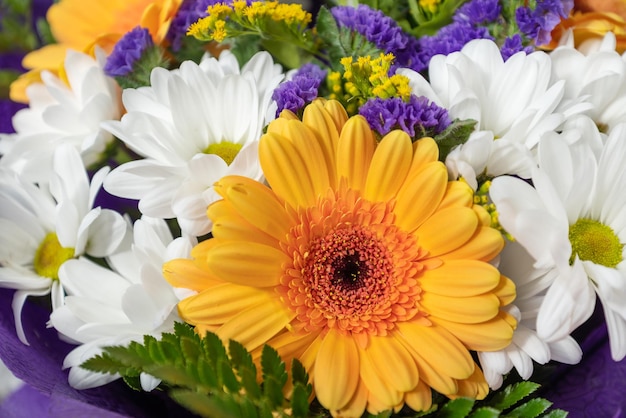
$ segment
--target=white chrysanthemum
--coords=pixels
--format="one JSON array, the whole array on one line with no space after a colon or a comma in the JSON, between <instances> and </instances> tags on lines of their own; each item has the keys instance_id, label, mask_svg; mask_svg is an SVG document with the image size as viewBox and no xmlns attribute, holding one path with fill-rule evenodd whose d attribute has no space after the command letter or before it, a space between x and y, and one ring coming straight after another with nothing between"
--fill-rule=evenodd
<instances>
[{"instance_id":1,"label":"white chrysanthemum","mask_svg":"<svg viewBox=\"0 0 626 418\"><path fill-rule=\"evenodd\" d=\"M109 168L103 168L95 174L90 185L78 152L70 144L62 144L55 152L53 158L53 172L48 189L38 187L21 179L12 171L5 171L0 178L0 287L16 289L13 301L13 307L18 337L27 344L21 323L21 310L27 296L42 296L51 294L52 309L62 305L63 290L58 278L58 269L65 261L84 254L100 258L112 254L124 239L127 224L121 215L113 211L99 208L92 208L96 195Z\"/></svg>"},{"instance_id":2,"label":"white chrysanthemum","mask_svg":"<svg viewBox=\"0 0 626 418\"><path fill-rule=\"evenodd\" d=\"M85 166L90 166L99 160L113 136L100 127L100 121L115 119L121 117L120 89L112 78L106 76L102 70L106 58L100 49L96 51L96 59L82 53L70 50L66 54L65 65L66 80L61 79L48 72L42 72L41 76L43 83L30 85L26 91L30 101L29 108L18 111L12 120L16 133L9 135L0 135L0 153L3 154L0 165L16 171L27 181L38 183L47 183L52 171L52 157L56 148L61 144L68 143L74 146L79 152Z\"/></svg>"},{"instance_id":3,"label":"white chrysanthemum","mask_svg":"<svg viewBox=\"0 0 626 418\"><path fill-rule=\"evenodd\" d=\"M258 162L257 151L258 142L264 126L273 91L283 77L280 67L275 64L267 52L259 52L240 70L235 57L228 51L223 51L219 60L212 58L204 59L199 65L191 61L183 62L179 69L170 71L160 68L154 69L151 75L151 86L123 91L123 101L128 113L119 121L106 122L103 126L123 141L131 150L146 158L123 164L112 171L105 181L105 189L115 195L139 200L139 208L144 215L161 218L177 218L183 232L199 236L208 233L212 227L206 215L207 205L219 198L212 188L214 182L225 175L238 174L258 180L262 180L262 171Z\"/></svg>"},{"instance_id":4,"label":"white chrysanthemum","mask_svg":"<svg viewBox=\"0 0 626 418\"><path fill-rule=\"evenodd\" d=\"M513 280L516 288L516 297L514 302L506 308L507 312L517 319L517 324L511 344L503 350L492 352L479 352L478 355L484 375L491 388L495 390L501 387L505 375L515 368L524 381L531 377L534 369L534 363L543 364L553 360L568 364L576 364L582 359L582 351L576 341L569 335L554 341L546 341L538 336L536 330L536 322L537 312L549 287L557 274L555 270L547 269L538 269L534 267L534 261L523 247L516 242L508 242L500 255L499 266L501 273Z\"/></svg>"},{"instance_id":5,"label":"white chrysanthemum","mask_svg":"<svg viewBox=\"0 0 626 418\"><path fill-rule=\"evenodd\" d=\"M534 188L524 181L510 177L501 177L493 181L490 192L498 211L501 224L528 252L534 259L536 268L550 270L555 273L537 314L537 334L548 343L564 338L589 318L593 311L597 295L603 305L608 328L612 357L619 361L626 356L626 281L625 247L626 239L626 171L623 166L626 159L626 124L620 124L612 129L598 158L583 140L570 145L559 135L551 135L539 142L539 168L535 169L532 176ZM591 136L582 131L581 138Z\"/></svg>"},{"instance_id":6,"label":"white chrysanthemum","mask_svg":"<svg viewBox=\"0 0 626 418\"><path fill-rule=\"evenodd\" d=\"M615 49L616 45L616 39L614 34L609 32L595 48L584 53L574 47L573 37L569 37L569 41L566 45L560 46L549 54L552 64L553 80L562 80L566 82L565 86L564 103L573 103L585 100L594 105L584 113L592 118L603 131L609 132L613 126L626 120L626 58L621 56Z\"/></svg>"},{"instance_id":7,"label":"white chrysanthemum","mask_svg":"<svg viewBox=\"0 0 626 418\"><path fill-rule=\"evenodd\" d=\"M408 77L413 94L425 96L440 106L447 109L451 118L477 120L476 130L470 137L467 143L454 149L447 157L446 163L452 178L462 176L475 190L477 186L476 177L485 172L489 175L516 174L528 178L532 167L535 163L531 150L535 147L543 133L555 130L571 113L583 110L581 106L556 112L564 92L564 82L551 83L551 61L547 54L539 51L528 54L521 52L504 61L498 48L493 41L483 39L470 41L462 50L445 56L439 54L431 59L429 66L429 82L416 72L400 68L399 73Z\"/></svg>"},{"instance_id":8,"label":"white chrysanthemum","mask_svg":"<svg viewBox=\"0 0 626 418\"><path fill-rule=\"evenodd\" d=\"M144 217L134 223L134 237L132 247L108 258L111 270L84 258L69 260L59 270L59 280L69 295L64 299L65 304L51 313L50 324L72 342L80 344L67 355L64 361L64 368L70 368L69 383L78 390L100 386L119 378L119 376L92 372L79 367L84 361L103 352L103 346L126 345L132 341L142 342L144 334L160 337L163 332L172 332L176 320L182 322L178 316L176 308L179 299L172 288L162 276L162 266L164 262L174 258L187 258L196 239L182 238L174 239L165 221ZM143 389L151 390L159 383L148 375L141 375Z\"/></svg>"}]
</instances>

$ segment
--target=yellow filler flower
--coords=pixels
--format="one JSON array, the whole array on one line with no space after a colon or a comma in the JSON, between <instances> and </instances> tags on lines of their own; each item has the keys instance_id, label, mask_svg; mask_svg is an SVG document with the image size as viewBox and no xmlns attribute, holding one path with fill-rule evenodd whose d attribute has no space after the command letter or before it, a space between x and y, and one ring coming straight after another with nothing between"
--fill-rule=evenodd
<instances>
[{"instance_id":1,"label":"yellow filler flower","mask_svg":"<svg viewBox=\"0 0 626 418\"><path fill-rule=\"evenodd\" d=\"M227 176L214 187L224 199L209 206L207 215L214 221L213 238L196 245L191 260L173 260L163 267L170 284L199 292L179 303L179 314L202 334L211 330L225 340L237 339L258 358L264 343L273 346L288 364L297 357L309 371L317 400L335 415L360 417L366 408L371 413L401 408L405 403L417 411L431 407L431 388L450 397L484 398L489 389L469 350L500 350L510 343L516 321L501 309L515 297L514 285L489 263L503 248L502 234L486 225L490 218L473 209L473 194L465 183L448 180L445 166L438 160L438 147L430 137L414 142L402 130L389 133L378 142L363 116L350 117L338 102L317 100L305 108L302 121L287 110L271 124L259 144L260 161L270 187L243 177Z\"/></svg>"}]
</instances>

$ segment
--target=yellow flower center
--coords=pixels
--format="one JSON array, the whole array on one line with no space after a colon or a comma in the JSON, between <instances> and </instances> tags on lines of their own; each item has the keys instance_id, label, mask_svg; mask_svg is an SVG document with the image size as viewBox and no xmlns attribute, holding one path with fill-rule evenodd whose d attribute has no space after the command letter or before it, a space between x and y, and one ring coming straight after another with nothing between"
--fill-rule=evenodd
<instances>
[{"instance_id":1,"label":"yellow flower center","mask_svg":"<svg viewBox=\"0 0 626 418\"><path fill-rule=\"evenodd\" d=\"M572 247L572 259L576 253L581 260L588 260L607 267L614 268L623 260L622 252L624 246L611 228L597 221L589 219L580 219L569 228L569 237Z\"/></svg>"},{"instance_id":2,"label":"yellow flower center","mask_svg":"<svg viewBox=\"0 0 626 418\"><path fill-rule=\"evenodd\" d=\"M425 267L418 261L424 254L411 235L401 230L393 224L392 203L384 202L369 202L358 197L358 193L348 189L341 189L321 199L317 206L300 212L300 224L293 228L288 239L286 252L293 255L293 260L286 268L278 290L287 304L296 314L297 320L308 331L335 329L345 333L369 335L386 335L388 331L394 328L397 321L407 321L420 314L419 303L421 291L418 278Z\"/></svg>"},{"instance_id":3,"label":"yellow flower center","mask_svg":"<svg viewBox=\"0 0 626 418\"><path fill-rule=\"evenodd\" d=\"M228 165L230 165L241 149L242 145L241 144L226 141L218 143L210 144L203 153L209 154L213 154L217 155L223 159Z\"/></svg>"},{"instance_id":4,"label":"yellow flower center","mask_svg":"<svg viewBox=\"0 0 626 418\"><path fill-rule=\"evenodd\" d=\"M74 257L74 248L68 248L62 247L58 240L56 233L51 232L47 234L35 253L34 262L34 271L40 276L49 278L55 280L59 279L58 272L61 265L66 261Z\"/></svg>"}]
</instances>

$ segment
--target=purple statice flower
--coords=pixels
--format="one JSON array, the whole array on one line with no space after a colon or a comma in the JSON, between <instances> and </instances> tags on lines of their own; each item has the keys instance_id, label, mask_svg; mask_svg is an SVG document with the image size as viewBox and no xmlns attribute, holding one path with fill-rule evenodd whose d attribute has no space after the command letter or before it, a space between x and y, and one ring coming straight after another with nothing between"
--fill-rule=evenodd
<instances>
[{"instance_id":1,"label":"purple statice flower","mask_svg":"<svg viewBox=\"0 0 626 418\"><path fill-rule=\"evenodd\" d=\"M486 27L476 26L469 23L461 22L454 22L449 25L443 27L433 36L425 36L419 39L421 60L424 63L422 68L416 70L421 71L427 68L431 58L436 55L442 54L447 55L453 52L460 51L467 42L476 39L494 39L490 34Z\"/></svg>"},{"instance_id":2,"label":"purple statice flower","mask_svg":"<svg viewBox=\"0 0 626 418\"><path fill-rule=\"evenodd\" d=\"M445 130L451 123L447 110L431 102L425 97L412 95L408 103L397 97L386 99L376 98L368 100L359 110L360 114L365 117L371 127L381 135L385 135L394 129L401 129L412 137L434 136Z\"/></svg>"},{"instance_id":3,"label":"purple statice flower","mask_svg":"<svg viewBox=\"0 0 626 418\"><path fill-rule=\"evenodd\" d=\"M131 73L135 64L142 56L147 49L154 47L154 43L148 30L138 26L128 32L117 42L104 67L104 72L111 77L121 76L125 76Z\"/></svg>"},{"instance_id":4,"label":"purple statice flower","mask_svg":"<svg viewBox=\"0 0 626 418\"><path fill-rule=\"evenodd\" d=\"M218 0L184 0L178 10L177 13L171 22L167 37L171 44L172 50L177 51L181 48L183 40L186 36L187 31L190 25L203 17L207 16L207 9L208 7L217 3L231 3L230 1Z\"/></svg>"},{"instance_id":5,"label":"purple statice flower","mask_svg":"<svg viewBox=\"0 0 626 418\"><path fill-rule=\"evenodd\" d=\"M477 25L494 22L500 17L501 7L499 0L473 0L464 4L458 8L453 17L453 21L459 23L464 23L472 25Z\"/></svg>"},{"instance_id":6,"label":"purple statice flower","mask_svg":"<svg viewBox=\"0 0 626 418\"><path fill-rule=\"evenodd\" d=\"M318 95L318 90L319 86L326 75L326 71L311 63L307 63L300 68L294 75L291 80L286 81L276 88L273 94L272 99L277 102L278 108L276 114L276 118L285 109L289 110L296 113L308 103L315 99Z\"/></svg>"},{"instance_id":7,"label":"purple statice flower","mask_svg":"<svg viewBox=\"0 0 626 418\"><path fill-rule=\"evenodd\" d=\"M551 39L551 32L561 19L566 18L573 7L573 0L547 0L538 2L534 11L528 7L519 7L516 11L516 21L522 33L534 40L536 45L543 45L549 43Z\"/></svg>"},{"instance_id":8,"label":"purple statice flower","mask_svg":"<svg viewBox=\"0 0 626 418\"><path fill-rule=\"evenodd\" d=\"M403 31L393 19L385 15L382 11L373 9L366 5L361 4L357 7L341 6L332 7L331 11L339 26L355 31L364 36L367 40L386 53L391 53L397 58L390 72L395 72L395 68L400 67L410 68L416 70L424 65L419 60L418 50L419 45L416 39Z\"/></svg>"},{"instance_id":9,"label":"purple statice flower","mask_svg":"<svg viewBox=\"0 0 626 418\"><path fill-rule=\"evenodd\" d=\"M520 34L516 34L511 37L507 37L504 42L501 48L501 55L505 61L509 59L512 55L518 52L524 51L527 55L534 51L534 47L528 46L524 47L522 42L522 38Z\"/></svg>"}]
</instances>

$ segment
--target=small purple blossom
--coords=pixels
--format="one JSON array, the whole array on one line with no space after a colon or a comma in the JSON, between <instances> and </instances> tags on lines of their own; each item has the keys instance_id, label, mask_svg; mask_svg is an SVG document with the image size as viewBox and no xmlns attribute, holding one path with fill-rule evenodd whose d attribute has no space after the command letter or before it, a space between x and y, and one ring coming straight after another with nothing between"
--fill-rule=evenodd
<instances>
[{"instance_id":1,"label":"small purple blossom","mask_svg":"<svg viewBox=\"0 0 626 418\"><path fill-rule=\"evenodd\" d=\"M332 7L331 12L337 21L339 26L348 28L355 31L364 36L367 40L386 53L391 53L397 58L390 72L395 72L395 68L400 67L410 68L416 70L423 67L418 54L419 45L416 39L403 31L392 18L385 15L382 11L373 9L366 5L361 4L357 7L341 6Z\"/></svg>"},{"instance_id":2,"label":"small purple blossom","mask_svg":"<svg viewBox=\"0 0 626 418\"><path fill-rule=\"evenodd\" d=\"M499 19L501 11L501 6L499 0L473 0L464 4L458 8L453 17L453 21L459 23L464 23L472 25L479 25L494 22Z\"/></svg>"},{"instance_id":3,"label":"small purple blossom","mask_svg":"<svg viewBox=\"0 0 626 418\"><path fill-rule=\"evenodd\" d=\"M117 42L104 67L105 73L111 77L120 76L125 76L132 72L135 64L142 56L147 49L153 47L154 43L148 30L138 26L128 32Z\"/></svg>"},{"instance_id":4,"label":"small purple blossom","mask_svg":"<svg viewBox=\"0 0 626 418\"><path fill-rule=\"evenodd\" d=\"M573 6L573 0L547 0L538 2L534 11L528 7L519 7L516 11L516 20L521 32L533 40L538 45L543 45L549 43L551 39L551 32L562 19L567 17Z\"/></svg>"},{"instance_id":5,"label":"small purple blossom","mask_svg":"<svg viewBox=\"0 0 626 418\"><path fill-rule=\"evenodd\" d=\"M190 25L203 17L207 16L207 8L211 5L218 3L223 3L226 1L220 0L184 0L178 10L176 16L172 19L168 33L167 38L170 42L173 50L177 51L181 48L183 40L186 36L187 31Z\"/></svg>"},{"instance_id":6,"label":"small purple blossom","mask_svg":"<svg viewBox=\"0 0 626 418\"><path fill-rule=\"evenodd\" d=\"M281 111L286 109L296 113L308 103L315 99L318 95L318 90L319 86L326 75L326 71L311 63L307 63L300 68L294 75L292 79L281 84L273 93L272 99L276 101L278 106L276 114L277 118Z\"/></svg>"},{"instance_id":7,"label":"small purple blossom","mask_svg":"<svg viewBox=\"0 0 626 418\"><path fill-rule=\"evenodd\" d=\"M424 64L422 68L416 70L421 71L426 68L432 57L440 54L447 55L453 52L460 51L467 42L476 39L494 39L490 34L486 27L477 27L468 23L458 22L453 23L441 28L435 36L425 36L419 39L420 47L421 60Z\"/></svg>"},{"instance_id":8,"label":"small purple blossom","mask_svg":"<svg viewBox=\"0 0 626 418\"><path fill-rule=\"evenodd\" d=\"M533 47L529 46L524 47L522 42L522 38L520 34L516 34L511 37L507 37L504 43L501 48L501 54L504 60L505 61L515 54L522 51L528 54L534 51Z\"/></svg>"},{"instance_id":9,"label":"small purple blossom","mask_svg":"<svg viewBox=\"0 0 626 418\"><path fill-rule=\"evenodd\" d=\"M381 135L385 135L394 129L401 129L412 137L434 136L445 130L451 123L447 110L431 102L425 97L412 95L408 103L397 97L386 99L377 98L371 99L361 106L359 112L368 122L371 128Z\"/></svg>"}]
</instances>

